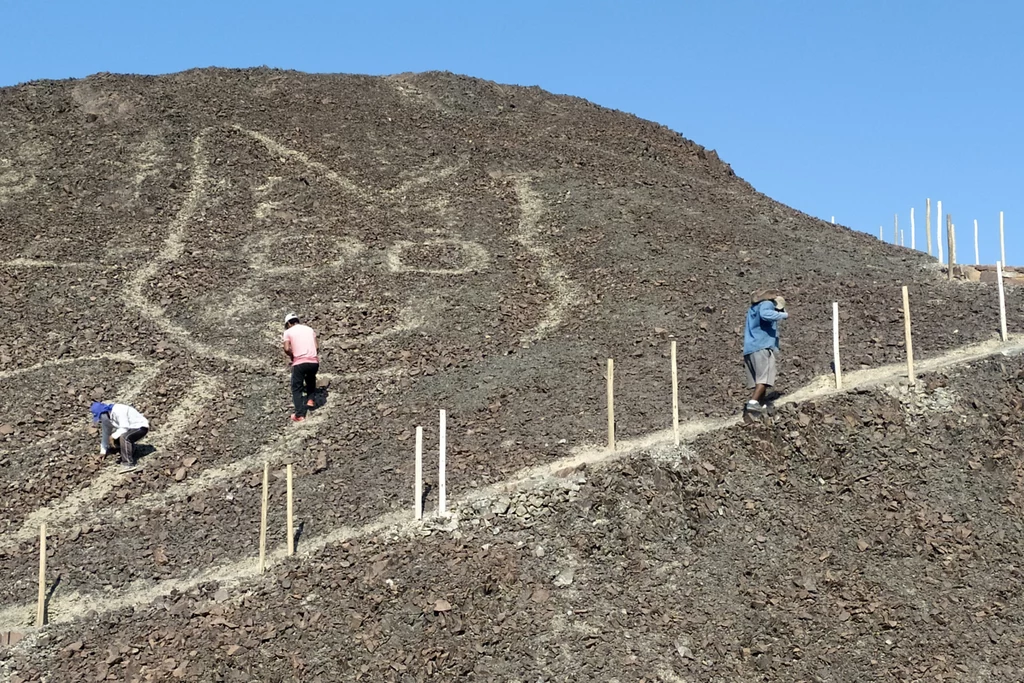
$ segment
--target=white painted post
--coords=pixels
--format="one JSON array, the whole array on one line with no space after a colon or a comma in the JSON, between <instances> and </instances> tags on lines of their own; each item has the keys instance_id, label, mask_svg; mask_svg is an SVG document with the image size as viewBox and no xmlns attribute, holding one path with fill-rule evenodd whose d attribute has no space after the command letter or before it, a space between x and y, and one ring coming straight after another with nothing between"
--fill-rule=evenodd
<instances>
[{"instance_id":1,"label":"white painted post","mask_svg":"<svg viewBox=\"0 0 1024 683\"><path fill-rule=\"evenodd\" d=\"M914 385L916 381L914 366L912 339L911 318L909 300L908 287L903 285L902 291L905 325L905 342L907 359L908 375L908 381L910 385Z\"/></svg>"},{"instance_id":2,"label":"white painted post","mask_svg":"<svg viewBox=\"0 0 1024 683\"><path fill-rule=\"evenodd\" d=\"M674 444L678 447L680 442L679 427L678 388L677 355L677 343L674 339L671 343L671 367L672 389L673 430L674 438Z\"/></svg>"},{"instance_id":3,"label":"white painted post","mask_svg":"<svg viewBox=\"0 0 1024 683\"><path fill-rule=\"evenodd\" d=\"M938 261L940 265L943 263L942 232L942 205L941 201L937 201L937 208L936 235Z\"/></svg>"},{"instance_id":4,"label":"white painted post","mask_svg":"<svg viewBox=\"0 0 1024 683\"><path fill-rule=\"evenodd\" d=\"M439 443L439 464L438 487L439 491L438 514L442 515L446 514L446 410L440 410Z\"/></svg>"},{"instance_id":5,"label":"white painted post","mask_svg":"<svg viewBox=\"0 0 1024 683\"><path fill-rule=\"evenodd\" d=\"M834 345L833 343L836 389L842 389L842 381L839 346L839 313L838 302L833 302L833 327Z\"/></svg>"},{"instance_id":6,"label":"white painted post","mask_svg":"<svg viewBox=\"0 0 1024 683\"><path fill-rule=\"evenodd\" d=\"M900 245L905 247L905 238L904 231L900 229Z\"/></svg>"},{"instance_id":7,"label":"white painted post","mask_svg":"<svg viewBox=\"0 0 1024 683\"><path fill-rule=\"evenodd\" d=\"M41 627L45 625L46 565L46 526L43 522L40 527L39 556L38 599L37 604L36 627Z\"/></svg>"},{"instance_id":8,"label":"white painted post","mask_svg":"<svg viewBox=\"0 0 1024 683\"><path fill-rule=\"evenodd\" d=\"M916 250L916 234L915 225L914 208L911 206L910 213L911 241L911 248Z\"/></svg>"},{"instance_id":9,"label":"white painted post","mask_svg":"<svg viewBox=\"0 0 1024 683\"><path fill-rule=\"evenodd\" d=\"M615 431L614 408L614 363L613 359L607 359L607 415L608 445L609 451L615 452Z\"/></svg>"},{"instance_id":10,"label":"white painted post","mask_svg":"<svg viewBox=\"0 0 1024 683\"><path fill-rule=\"evenodd\" d=\"M894 214L894 244L900 245L900 231L898 225L898 214Z\"/></svg>"},{"instance_id":11,"label":"white painted post","mask_svg":"<svg viewBox=\"0 0 1024 683\"><path fill-rule=\"evenodd\" d=\"M286 504L287 510L286 521L288 538L287 539L287 556L294 556L294 528L293 505L293 467L292 463L287 463L286 468Z\"/></svg>"},{"instance_id":12,"label":"white painted post","mask_svg":"<svg viewBox=\"0 0 1024 683\"><path fill-rule=\"evenodd\" d=\"M1003 264L1000 260L997 264L997 275L1000 315L1000 328L1001 340L1005 343L1008 339L1005 305L1005 300L1002 268Z\"/></svg>"},{"instance_id":13,"label":"white painted post","mask_svg":"<svg viewBox=\"0 0 1024 683\"><path fill-rule=\"evenodd\" d=\"M948 279L951 281L954 277L955 253L955 241L952 222L951 215L947 213L946 218L947 255L948 273Z\"/></svg>"},{"instance_id":14,"label":"white painted post","mask_svg":"<svg viewBox=\"0 0 1024 683\"><path fill-rule=\"evenodd\" d=\"M932 254L932 240L930 228L931 207L930 198L926 198L926 224L927 248L927 252L930 257Z\"/></svg>"},{"instance_id":15,"label":"white painted post","mask_svg":"<svg viewBox=\"0 0 1024 683\"><path fill-rule=\"evenodd\" d=\"M1005 267L1006 263L1005 251L1004 232L1004 216L1003 211L1000 211L1000 246L1001 262Z\"/></svg>"},{"instance_id":16,"label":"white painted post","mask_svg":"<svg viewBox=\"0 0 1024 683\"><path fill-rule=\"evenodd\" d=\"M974 219L974 237L975 259L975 265L979 265L980 261L978 235L978 223L977 219Z\"/></svg>"},{"instance_id":17,"label":"white painted post","mask_svg":"<svg viewBox=\"0 0 1024 683\"><path fill-rule=\"evenodd\" d=\"M415 471L414 498L415 520L422 520L423 504L423 430L422 426L417 426L415 436Z\"/></svg>"},{"instance_id":18,"label":"white painted post","mask_svg":"<svg viewBox=\"0 0 1024 683\"><path fill-rule=\"evenodd\" d=\"M835 219L834 214L831 218L831 222L834 226L835 222Z\"/></svg>"},{"instance_id":19,"label":"white painted post","mask_svg":"<svg viewBox=\"0 0 1024 683\"><path fill-rule=\"evenodd\" d=\"M884 241L883 228L884 227L880 225L879 228L879 239L883 241Z\"/></svg>"}]
</instances>

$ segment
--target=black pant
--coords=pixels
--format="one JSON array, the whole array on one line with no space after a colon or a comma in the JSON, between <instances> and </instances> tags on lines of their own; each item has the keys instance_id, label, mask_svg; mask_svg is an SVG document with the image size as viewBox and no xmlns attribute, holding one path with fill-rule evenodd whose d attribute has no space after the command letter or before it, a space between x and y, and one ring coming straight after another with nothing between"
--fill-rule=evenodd
<instances>
[{"instance_id":1,"label":"black pant","mask_svg":"<svg viewBox=\"0 0 1024 683\"><path fill-rule=\"evenodd\" d=\"M148 428L144 427L129 430L117 440L119 447L123 465L134 466L136 462L134 454L134 444L143 438L148 432Z\"/></svg>"},{"instance_id":2,"label":"black pant","mask_svg":"<svg viewBox=\"0 0 1024 683\"><path fill-rule=\"evenodd\" d=\"M312 398L316 390L317 385L316 376L319 367L319 363L303 363L292 366L291 387L295 416L304 417L307 411L306 400Z\"/></svg>"}]
</instances>

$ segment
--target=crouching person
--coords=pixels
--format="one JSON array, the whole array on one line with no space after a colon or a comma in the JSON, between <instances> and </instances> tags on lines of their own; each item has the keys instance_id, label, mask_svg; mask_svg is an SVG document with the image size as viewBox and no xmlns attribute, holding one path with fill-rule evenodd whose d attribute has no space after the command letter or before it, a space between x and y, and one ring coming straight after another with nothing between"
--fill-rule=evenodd
<instances>
[{"instance_id":1,"label":"crouching person","mask_svg":"<svg viewBox=\"0 0 1024 683\"><path fill-rule=\"evenodd\" d=\"M100 423L100 453L105 456L114 448L120 450L121 462L126 468L136 466L135 444L149 432L149 421L135 408L122 404L93 402L90 409L94 423Z\"/></svg>"}]
</instances>

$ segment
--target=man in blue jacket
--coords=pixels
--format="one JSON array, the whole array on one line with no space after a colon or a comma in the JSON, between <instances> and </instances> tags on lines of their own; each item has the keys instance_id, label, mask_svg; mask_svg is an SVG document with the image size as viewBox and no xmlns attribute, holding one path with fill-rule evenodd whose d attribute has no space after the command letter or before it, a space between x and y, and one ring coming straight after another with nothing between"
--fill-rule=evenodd
<instances>
[{"instance_id":1,"label":"man in blue jacket","mask_svg":"<svg viewBox=\"0 0 1024 683\"><path fill-rule=\"evenodd\" d=\"M744 362L747 378L747 387L753 389L753 395L746 405L744 412L760 412L764 409L763 402L768 388L774 386L777 375L777 356L779 348L778 321L788 319L788 314L785 310L785 300L777 290L755 290L751 296L751 305L747 312L744 336Z\"/></svg>"}]
</instances>

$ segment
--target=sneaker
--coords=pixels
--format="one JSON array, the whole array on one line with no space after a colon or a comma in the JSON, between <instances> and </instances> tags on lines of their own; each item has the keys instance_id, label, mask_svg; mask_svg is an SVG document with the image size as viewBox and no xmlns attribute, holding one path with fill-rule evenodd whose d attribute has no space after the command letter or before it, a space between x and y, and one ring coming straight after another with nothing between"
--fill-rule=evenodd
<instances>
[{"instance_id":1,"label":"sneaker","mask_svg":"<svg viewBox=\"0 0 1024 683\"><path fill-rule=\"evenodd\" d=\"M753 410L757 411L762 409L762 405L757 401L752 399L747 401L745 408L748 410Z\"/></svg>"},{"instance_id":2,"label":"sneaker","mask_svg":"<svg viewBox=\"0 0 1024 683\"><path fill-rule=\"evenodd\" d=\"M315 402L313 399L309 399L306 403L307 407L311 407L309 408L315 407Z\"/></svg>"},{"instance_id":3,"label":"sneaker","mask_svg":"<svg viewBox=\"0 0 1024 683\"><path fill-rule=\"evenodd\" d=\"M304 416L298 416L293 414L290 418L292 422L302 422L306 419L305 418Z\"/></svg>"}]
</instances>

